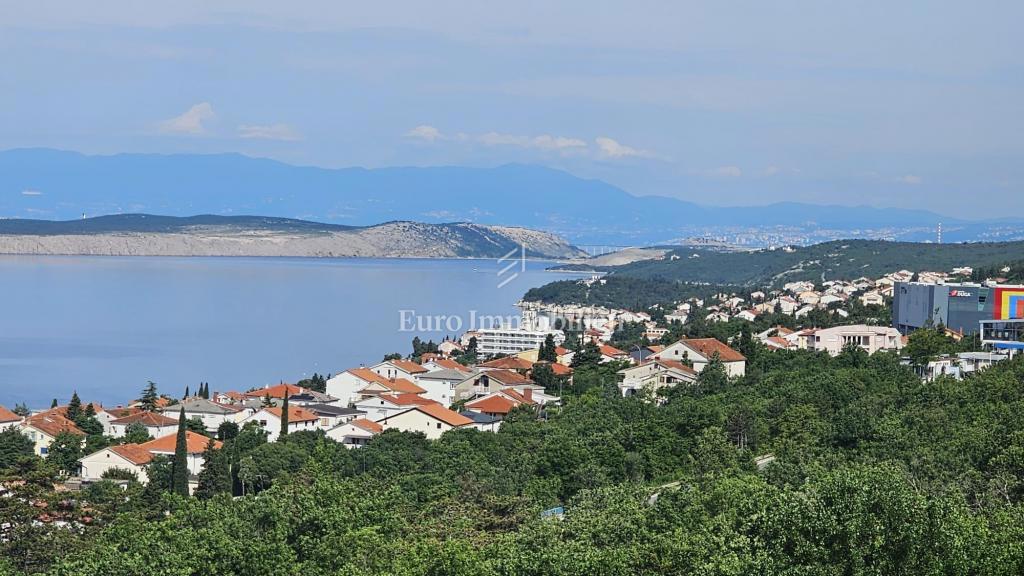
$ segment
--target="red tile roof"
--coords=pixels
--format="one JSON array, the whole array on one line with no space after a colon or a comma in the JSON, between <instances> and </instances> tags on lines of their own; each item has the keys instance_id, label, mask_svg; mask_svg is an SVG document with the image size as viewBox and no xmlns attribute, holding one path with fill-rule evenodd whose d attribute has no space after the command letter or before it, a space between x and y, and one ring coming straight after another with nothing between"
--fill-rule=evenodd
<instances>
[{"instance_id":1,"label":"red tile roof","mask_svg":"<svg viewBox=\"0 0 1024 576\"><path fill-rule=\"evenodd\" d=\"M411 361L398 359L400 360L393 360L389 361L392 365L410 374L417 374L427 372L427 369L422 367L421 365Z\"/></svg>"},{"instance_id":2,"label":"red tile roof","mask_svg":"<svg viewBox=\"0 0 1024 576\"><path fill-rule=\"evenodd\" d=\"M346 372L352 374L358 378L367 382L372 382L383 383L389 380L385 377L380 375L365 367L361 367L359 368L351 369Z\"/></svg>"},{"instance_id":3,"label":"red tile roof","mask_svg":"<svg viewBox=\"0 0 1024 576\"><path fill-rule=\"evenodd\" d=\"M6 423L11 422L16 422L21 420L22 418L10 410L0 404L0 422Z\"/></svg>"},{"instance_id":4,"label":"red tile roof","mask_svg":"<svg viewBox=\"0 0 1024 576\"><path fill-rule=\"evenodd\" d=\"M126 425L137 422L148 427L160 427L173 426L178 424L178 420L153 412L140 411L118 419L111 421L112 424Z\"/></svg>"},{"instance_id":5,"label":"red tile roof","mask_svg":"<svg viewBox=\"0 0 1024 576\"><path fill-rule=\"evenodd\" d=\"M395 395L387 394L381 394L378 397L391 403L400 406L425 405L439 403L416 394L404 393Z\"/></svg>"},{"instance_id":6,"label":"red tile roof","mask_svg":"<svg viewBox=\"0 0 1024 576\"><path fill-rule=\"evenodd\" d=\"M290 424L298 422L315 421L319 421L319 416L313 412L304 408L300 407L289 406L288 417ZM282 407L267 407L264 410L281 420L282 414Z\"/></svg>"},{"instance_id":7,"label":"red tile roof","mask_svg":"<svg viewBox=\"0 0 1024 576\"><path fill-rule=\"evenodd\" d=\"M551 367L552 373L558 376L564 376L571 375L573 372L572 368L556 362L553 363L551 362L542 361L535 364L534 367L535 369L537 365L545 364Z\"/></svg>"},{"instance_id":8,"label":"red tile roof","mask_svg":"<svg viewBox=\"0 0 1024 576\"><path fill-rule=\"evenodd\" d=\"M525 371L531 369L534 363L525 359L517 357L506 357L487 361L477 366L484 368L490 368L508 370Z\"/></svg>"},{"instance_id":9,"label":"red tile roof","mask_svg":"<svg viewBox=\"0 0 1024 576\"><path fill-rule=\"evenodd\" d=\"M142 448L150 452L167 454L175 452L177 433L172 433L139 445ZM210 440L210 438L186 429L186 439L187 453L194 454L202 453L206 448ZM218 449L222 447L222 443L215 440L214 447Z\"/></svg>"},{"instance_id":10,"label":"red tile roof","mask_svg":"<svg viewBox=\"0 0 1024 576\"><path fill-rule=\"evenodd\" d=\"M466 403L465 407L470 410L486 413L506 415L520 404L511 399L501 395L492 395L470 402Z\"/></svg>"},{"instance_id":11,"label":"red tile roof","mask_svg":"<svg viewBox=\"0 0 1024 576\"><path fill-rule=\"evenodd\" d=\"M599 347L601 354L607 356L611 357L626 356L627 354L626 352L609 345L604 344Z\"/></svg>"},{"instance_id":12,"label":"red tile roof","mask_svg":"<svg viewBox=\"0 0 1024 576\"><path fill-rule=\"evenodd\" d=\"M111 446L110 450L115 453L136 465L143 465L149 463L154 457L152 453L138 444L126 444Z\"/></svg>"},{"instance_id":13,"label":"red tile roof","mask_svg":"<svg viewBox=\"0 0 1024 576\"><path fill-rule=\"evenodd\" d=\"M427 391L407 379L401 378L396 378L392 380L384 379L378 383L386 387L394 392L405 394L421 394Z\"/></svg>"},{"instance_id":14,"label":"red tile roof","mask_svg":"<svg viewBox=\"0 0 1024 576\"><path fill-rule=\"evenodd\" d=\"M660 365L678 370L691 375L696 375L697 373L694 369L679 361L671 360L658 359L653 361Z\"/></svg>"},{"instance_id":15,"label":"red tile roof","mask_svg":"<svg viewBox=\"0 0 1024 576\"><path fill-rule=\"evenodd\" d=\"M555 351L558 356L560 356L568 354L572 352L572 350L570 350L564 347L560 346L556 346Z\"/></svg>"},{"instance_id":16,"label":"red tile roof","mask_svg":"<svg viewBox=\"0 0 1024 576\"><path fill-rule=\"evenodd\" d=\"M443 368L469 373L471 369L454 360L446 358L437 358L432 360L433 363Z\"/></svg>"},{"instance_id":17,"label":"red tile roof","mask_svg":"<svg viewBox=\"0 0 1024 576\"><path fill-rule=\"evenodd\" d=\"M722 362L730 362L745 361L746 359L743 355L729 347L725 344L714 338L701 338L697 339L684 339L679 342L699 352L703 356L710 359L715 352L717 352Z\"/></svg>"},{"instance_id":18,"label":"red tile roof","mask_svg":"<svg viewBox=\"0 0 1024 576\"><path fill-rule=\"evenodd\" d=\"M357 418L348 423L357 427L373 433L379 433L383 431L383 427L377 423L364 418Z\"/></svg>"},{"instance_id":19,"label":"red tile roof","mask_svg":"<svg viewBox=\"0 0 1024 576\"><path fill-rule=\"evenodd\" d=\"M272 398L283 399L286 394L290 397L302 393L305 389L299 386L291 384L280 384L273 386L267 387L246 392L245 396L252 398L264 398L268 396Z\"/></svg>"},{"instance_id":20,"label":"red tile roof","mask_svg":"<svg viewBox=\"0 0 1024 576\"><path fill-rule=\"evenodd\" d=\"M26 419L23 425L32 427L42 432L51 437L55 437L62 432L67 432L79 436L83 436L86 434L71 421L57 413L51 412L34 415Z\"/></svg>"},{"instance_id":21,"label":"red tile roof","mask_svg":"<svg viewBox=\"0 0 1024 576\"><path fill-rule=\"evenodd\" d=\"M506 386L532 383L532 381L517 372L508 370L490 370L483 373L482 375L494 380Z\"/></svg>"},{"instance_id":22,"label":"red tile roof","mask_svg":"<svg viewBox=\"0 0 1024 576\"><path fill-rule=\"evenodd\" d=\"M436 403L421 406L417 406L413 408L453 427L463 426L472 423L472 420L440 405Z\"/></svg>"}]
</instances>

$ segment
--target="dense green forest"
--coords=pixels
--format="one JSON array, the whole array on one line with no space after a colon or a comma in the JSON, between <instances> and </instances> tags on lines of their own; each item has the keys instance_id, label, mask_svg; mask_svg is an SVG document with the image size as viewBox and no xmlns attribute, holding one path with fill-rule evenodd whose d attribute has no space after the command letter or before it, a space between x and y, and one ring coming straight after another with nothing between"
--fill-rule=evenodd
<instances>
[{"instance_id":1,"label":"dense green forest","mask_svg":"<svg viewBox=\"0 0 1024 576\"><path fill-rule=\"evenodd\" d=\"M580 366L563 408L514 413L498 433L456 430L433 442L415 434L387 431L361 449L349 450L314 433L297 433L270 445L243 428L210 458L199 497L185 498L165 491L166 475L158 465L149 488L131 485L126 493L104 481L80 493L52 493L50 465L21 453L11 435L0 437L0 463L4 476L28 481L6 484L10 497L0 499L0 517L13 525L0 540L0 573L137 575L518 574L1024 574L1024 361L1018 358L963 381L944 379L925 385L892 355L847 351L835 358L807 352L767 352L750 342L748 375L732 381L713 363L694 386L674 388L659 403L620 397L614 386L615 365ZM29 522L42 511L80 524L77 529ZM564 515L542 512L564 505Z\"/></svg>"},{"instance_id":2,"label":"dense green forest","mask_svg":"<svg viewBox=\"0 0 1024 576\"><path fill-rule=\"evenodd\" d=\"M679 248L662 260L641 261L621 266L600 268L604 271L640 279L699 283L771 286L795 280L852 279L863 276L874 278L912 266L915 271L947 271L960 266L985 267L1005 263L1015 255L1024 253L1024 242L939 244L898 242L871 240L841 240L787 250L761 250L745 252L726 252L685 248Z\"/></svg>"}]
</instances>

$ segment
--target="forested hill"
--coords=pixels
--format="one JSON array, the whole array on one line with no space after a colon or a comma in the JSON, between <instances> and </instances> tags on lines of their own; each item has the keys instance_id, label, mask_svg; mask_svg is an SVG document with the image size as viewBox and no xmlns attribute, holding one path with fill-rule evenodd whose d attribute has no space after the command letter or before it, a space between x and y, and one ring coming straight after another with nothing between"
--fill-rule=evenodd
<instances>
[{"instance_id":1,"label":"forested hill","mask_svg":"<svg viewBox=\"0 0 1024 576\"><path fill-rule=\"evenodd\" d=\"M187 217L123 214L77 220L59 221L10 219L0 221L0 254L124 255L177 256L296 256L319 257L456 257L499 258L523 245L529 257L558 259L577 258L585 254L554 234L522 228L461 223L431 224L399 221L364 227L345 226L285 218L205 215Z\"/></svg>"},{"instance_id":2,"label":"forested hill","mask_svg":"<svg viewBox=\"0 0 1024 576\"><path fill-rule=\"evenodd\" d=\"M743 252L720 252L688 248L677 249L663 259L640 261L621 266L597 268L617 275L640 279L653 279L700 283L769 286L797 280L852 279L863 276L876 278L885 274L903 269L915 271L948 271L957 266L988 267L1019 260L1024 251L1024 242L940 244L894 242L870 240L841 240L804 247Z\"/></svg>"}]
</instances>

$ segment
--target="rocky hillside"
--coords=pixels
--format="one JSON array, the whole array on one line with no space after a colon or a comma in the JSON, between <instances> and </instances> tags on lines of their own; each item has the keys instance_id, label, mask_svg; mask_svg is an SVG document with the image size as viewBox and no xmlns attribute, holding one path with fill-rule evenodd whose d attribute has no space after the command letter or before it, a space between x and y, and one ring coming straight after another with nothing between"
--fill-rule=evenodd
<instances>
[{"instance_id":1,"label":"rocky hillside","mask_svg":"<svg viewBox=\"0 0 1024 576\"><path fill-rule=\"evenodd\" d=\"M220 256L384 257L439 258L475 257L480 258L498 258L524 245L528 257L558 259L578 258L586 255L556 235L528 229L463 223L433 224L410 222L392 222L366 227L349 227L281 218L201 216L183 218L134 214L109 216L72 221L0 220L0 254L63 255Z\"/></svg>"}]
</instances>

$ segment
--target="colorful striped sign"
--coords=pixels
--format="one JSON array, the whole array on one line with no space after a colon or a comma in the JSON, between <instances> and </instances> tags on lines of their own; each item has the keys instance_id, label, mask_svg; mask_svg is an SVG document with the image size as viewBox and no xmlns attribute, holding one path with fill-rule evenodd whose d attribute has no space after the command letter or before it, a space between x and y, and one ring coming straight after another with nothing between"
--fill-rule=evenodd
<instances>
[{"instance_id":1,"label":"colorful striped sign","mask_svg":"<svg viewBox=\"0 0 1024 576\"><path fill-rule=\"evenodd\" d=\"M994 291L994 303L993 318L999 320L1020 319L1024 319L1024 288L996 288Z\"/></svg>"}]
</instances>

